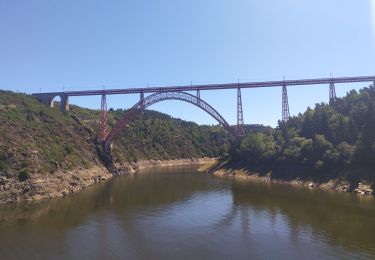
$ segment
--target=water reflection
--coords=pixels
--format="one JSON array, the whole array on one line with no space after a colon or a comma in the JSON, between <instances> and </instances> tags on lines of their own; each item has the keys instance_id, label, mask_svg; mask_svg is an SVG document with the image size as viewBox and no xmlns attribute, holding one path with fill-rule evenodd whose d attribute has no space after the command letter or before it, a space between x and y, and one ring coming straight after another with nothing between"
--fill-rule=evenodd
<instances>
[{"instance_id":1,"label":"water reflection","mask_svg":"<svg viewBox=\"0 0 375 260\"><path fill-rule=\"evenodd\" d=\"M348 257L359 257L368 258L375 257L375 202L373 198L363 198L353 195L296 188L286 185L278 185L225 180L196 173L192 168L172 168L160 170L154 169L145 174L117 178L67 198L0 206L0 251L4 258L30 259L51 258L88 258L92 259L115 258L150 259L203 258L228 259L267 258L283 258L300 257L305 259L323 257L343 258Z\"/></svg>"},{"instance_id":2,"label":"water reflection","mask_svg":"<svg viewBox=\"0 0 375 260\"><path fill-rule=\"evenodd\" d=\"M307 227L310 228L315 236L323 236L335 245L341 244L366 249L374 250L375 242L375 208L375 200L371 197L361 197L356 195L297 188L292 188L288 185L280 185L252 183L250 190L248 184L239 182L234 182L232 188L233 200L233 204L240 208L246 207L251 209L256 212L268 211L273 219L279 214L286 216L291 229L297 234L297 231Z\"/></svg>"}]
</instances>

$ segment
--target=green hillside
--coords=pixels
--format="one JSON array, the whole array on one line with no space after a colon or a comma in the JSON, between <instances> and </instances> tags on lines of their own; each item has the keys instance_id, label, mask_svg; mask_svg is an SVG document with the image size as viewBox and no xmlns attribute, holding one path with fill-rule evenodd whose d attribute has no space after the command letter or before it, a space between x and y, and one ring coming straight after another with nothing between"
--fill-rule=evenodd
<instances>
[{"instance_id":1,"label":"green hillside","mask_svg":"<svg viewBox=\"0 0 375 260\"><path fill-rule=\"evenodd\" d=\"M79 168L89 168L94 165L101 165L94 143L98 127L99 111L81 108L76 106L71 106L71 111L65 115L56 108L52 109L40 103L28 95L0 91L0 175L18 179L22 181L28 178L29 174L38 173L48 174L58 171L66 171ZM194 123L176 119L164 114L153 111L146 111L143 115L132 123L114 143L113 156L115 161L120 162L136 161L146 159L168 159L202 157L216 157L228 151L229 135L219 126L200 126ZM122 115L124 110L110 110L109 115L109 121L111 128Z\"/></svg>"}]
</instances>

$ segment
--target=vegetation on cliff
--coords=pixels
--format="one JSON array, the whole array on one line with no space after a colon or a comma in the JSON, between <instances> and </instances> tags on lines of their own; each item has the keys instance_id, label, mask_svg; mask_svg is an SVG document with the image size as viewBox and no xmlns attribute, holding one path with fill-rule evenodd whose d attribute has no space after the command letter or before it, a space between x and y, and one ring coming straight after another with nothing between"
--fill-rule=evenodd
<instances>
[{"instance_id":1,"label":"vegetation on cliff","mask_svg":"<svg viewBox=\"0 0 375 260\"><path fill-rule=\"evenodd\" d=\"M22 182L34 173L41 173L46 174L82 168L88 168L101 163L96 150L95 143L100 111L81 108L76 106L71 106L71 111L66 114L61 113L58 108L52 109L40 103L29 95L21 94L5 91L0 91L0 177L15 178ZM218 126L200 126L194 123L176 119L164 114L153 111L145 111L143 115L134 121L130 125L115 142L113 153L114 159L119 162L126 162L144 159L168 159L202 157L207 156L211 157L218 156L227 151L230 137ZM110 109L109 114L109 123L111 128L125 111Z\"/></svg>"},{"instance_id":2,"label":"vegetation on cliff","mask_svg":"<svg viewBox=\"0 0 375 260\"><path fill-rule=\"evenodd\" d=\"M241 142L239 146L232 149L231 154L234 162L239 161L246 162L246 166L252 171L263 173L272 172L273 177L293 179L298 177L304 179L314 179L320 181L342 177L349 180L365 179L371 181L375 181L375 124L375 90L374 86L362 89L358 92L353 90L348 93L345 97L336 99L332 104L321 103L316 105L314 109L308 108L303 114L293 117L287 122L279 122L277 128L248 134Z\"/></svg>"},{"instance_id":3,"label":"vegetation on cliff","mask_svg":"<svg viewBox=\"0 0 375 260\"><path fill-rule=\"evenodd\" d=\"M219 126L199 125L195 123L173 118L171 116L151 110L146 110L140 117L133 121L127 129L121 133L121 135L115 142L113 149L114 159L120 161L135 161L143 159L154 159L159 160L200 157L217 157L228 152L229 143L232 137ZM110 125L113 126L116 121L121 118L125 111L119 109L110 113Z\"/></svg>"},{"instance_id":4,"label":"vegetation on cliff","mask_svg":"<svg viewBox=\"0 0 375 260\"><path fill-rule=\"evenodd\" d=\"M30 174L37 173L52 173L58 170L68 170L81 167L86 168L96 164L100 163L96 155L95 148L93 141L94 136L78 123L69 116L61 113L56 109L52 109L44 105L27 95L0 91L0 172L2 176L19 178L20 182L26 180Z\"/></svg>"}]
</instances>

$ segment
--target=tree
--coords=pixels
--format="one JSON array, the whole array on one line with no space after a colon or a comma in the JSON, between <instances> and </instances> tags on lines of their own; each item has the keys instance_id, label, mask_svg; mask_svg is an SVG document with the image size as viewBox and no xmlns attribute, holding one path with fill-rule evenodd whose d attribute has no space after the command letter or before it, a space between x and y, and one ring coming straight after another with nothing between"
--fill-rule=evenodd
<instances>
[{"instance_id":1,"label":"tree","mask_svg":"<svg viewBox=\"0 0 375 260\"><path fill-rule=\"evenodd\" d=\"M267 135L263 133L251 133L242 140L240 146L240 152L245 160L251 163L258 163L267 161L273 158L276 153L277 149L276 144L272 135Z\"/></svg>"}]
</instances>

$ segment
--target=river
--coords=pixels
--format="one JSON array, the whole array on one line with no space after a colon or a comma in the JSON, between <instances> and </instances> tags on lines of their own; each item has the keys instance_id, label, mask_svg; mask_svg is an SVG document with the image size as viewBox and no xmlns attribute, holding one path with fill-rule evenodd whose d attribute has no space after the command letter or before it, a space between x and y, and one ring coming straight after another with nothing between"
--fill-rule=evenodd
<instances>
[{"instance_id":1,"label":"river","mask_svg":"<svg viewBox=\"0 0 375 260\"><path fill-rule=\"evenodd\" d=\"M289 185L259 183L231 180L200 174L194 168L186 167L144 170L141 174L115 178L68 197L46 200L37 202L0 205L0 259L219 259L375 259L375 201L373 197L361 197L357 195L293 187Z\"/></svg>"}]
</instances>

